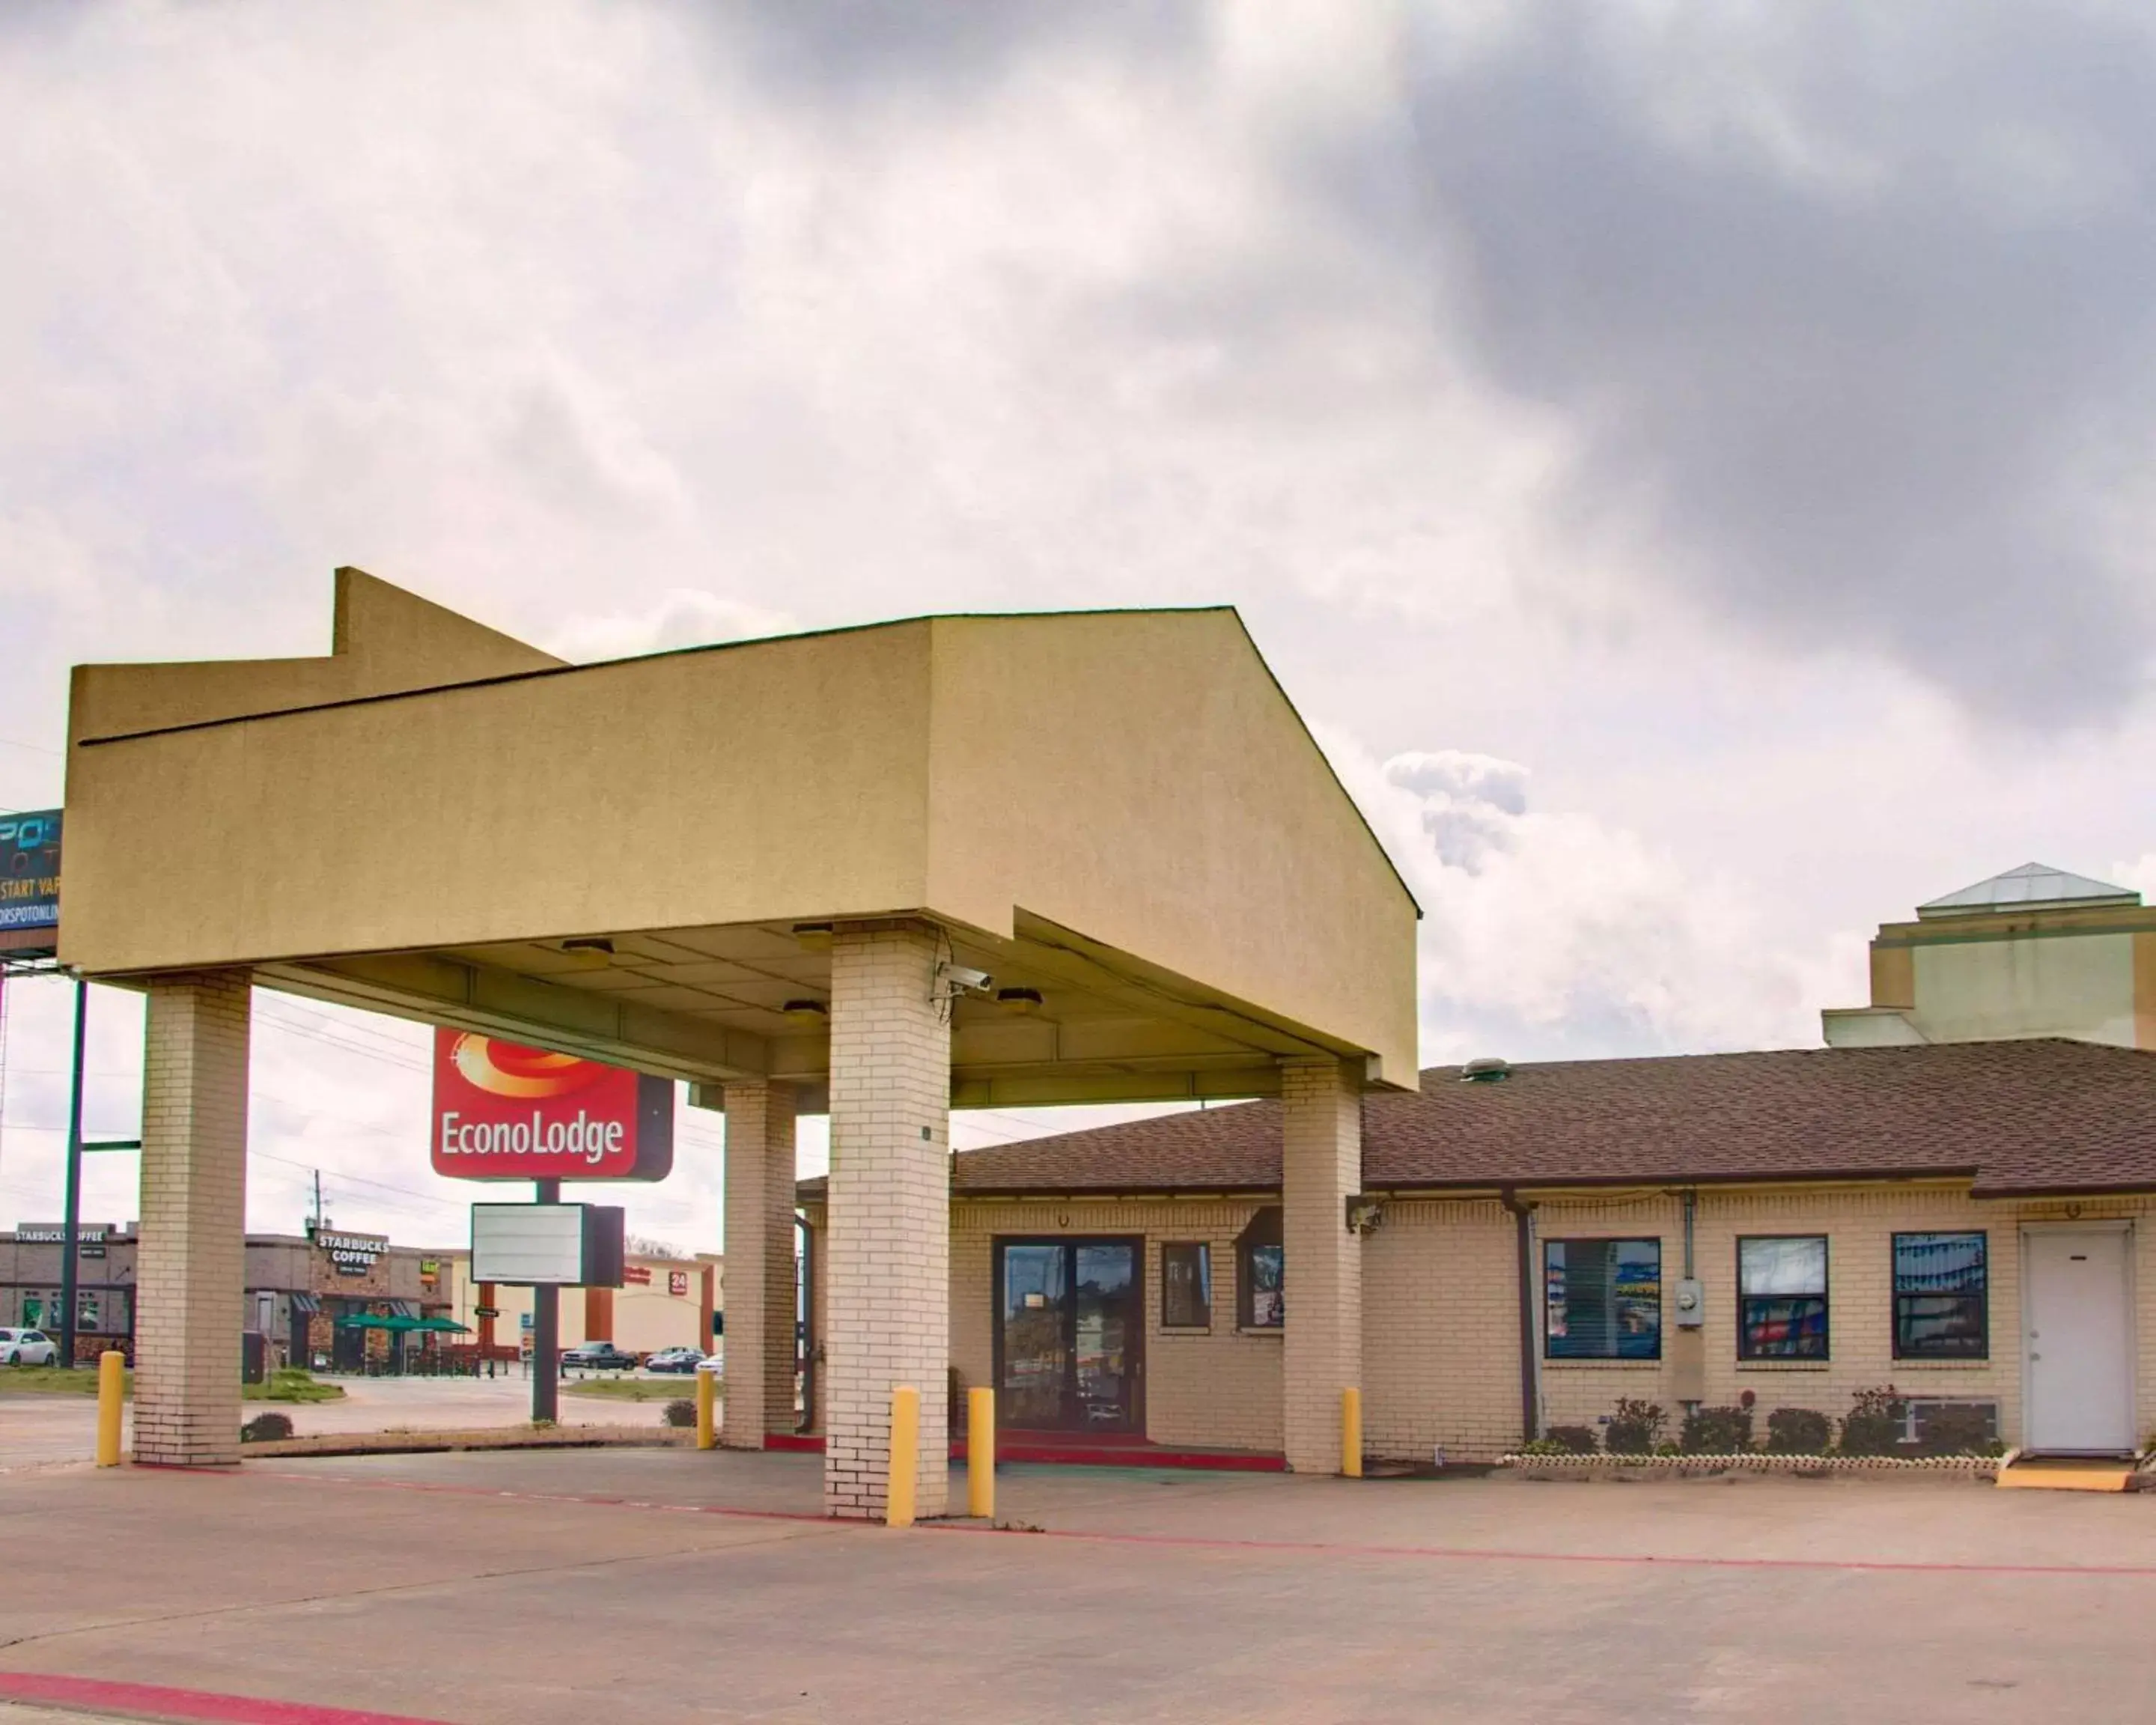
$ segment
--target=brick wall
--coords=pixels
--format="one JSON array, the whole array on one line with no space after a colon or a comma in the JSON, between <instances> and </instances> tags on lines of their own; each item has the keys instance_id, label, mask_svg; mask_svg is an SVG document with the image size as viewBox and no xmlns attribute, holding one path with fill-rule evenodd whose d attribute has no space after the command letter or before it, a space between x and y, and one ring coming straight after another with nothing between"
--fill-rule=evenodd
<instances>
[{"instance_id":1,"label":"brick wall","mask_svg":"<svg viewBox=\"0 0 2156 1725\"><path fill-rule=\"evenodd\" d=\"M1774 1407L1804 1406L1840 1418L1856 1389L1891 1384L1912 1399L1997 1399L2003 1438L2020 1440L2023 1225L2148 1217L2156 1200L1980 1201L1945 1183L1901 1184L1700 1191L1695 1214L1695 1262L1706 1296L1704 1402L1723 1406L1753 1391L1758 1435ZM1144 1236L1147 1435L1157 1442L1281 1450L1284 1437L1281 1335L1236 1333L1235 1241L1260 1201L964 1200L953 1206L950 1357L969 1385L992 1381L994 1242L996 1236ZM1514 1447L1522 1435L1516 1225L1496 1199L1401 1199L1388 1204L1383 1225L1363 1245L1364 1448L1373 1457L1488 1459ZM1682 1206L1674 1194L1651 1193L1537 1200L1536 1320L1541 1320L1540 1242L1557 1238L1646 1237L1661 1241L1664 1358L1642 1363L1542 1361L1545 1423L1595 1425L1621 1395L1660 1402L1676 1426L1674 1284L1682 1272ZM1896 1232L1974 1230L1989 1234L1990 1358L1966 1363L1895 1360L1892 1353L1892 1235ZM1811 1234L1829 1237L1830 1359L1820 1363L1737 1359L1736 1240L1740 1235ZM1207 1240L1212 1247L1213 1327L1204 1334L1166 1333L1160 1327L1160 1245L1179 1240ZM2156 1226L2141 1221L2133 1235L2137 1432L2156 1431ZM1285 1269L1290 1327L1298 1309L1293 1252Z\"/></svg>"},{"instance_id":2,"label":"brick wall","mask_svg":"<svg viewBox=\"0 0 2156 1725\"><path fill-rule=\"evenodd\" d=\"M248 973L235 971L161 978L149 983L145 1055L134 1454L141 1461L182 1466L237 1462L241 1417L239 1340L244 1324L244 1197L250 999Z\"/></svg>"},{"instance_id":3,"label":"brick wall","mask_svg":"<svg viewBox=\"0 0 2156 1725\"><path fill-rule=\"evenodd\" d=\"M837 931L832 949L828 1327L824 1332L825 1509L837 1517L880 1517L886 1504L891 1389L903 1384L919 1389L921 1424L916 1513L942 1514L947 1496L947 1374L949 1330L949 1021L933 998L938 938L924 927L886 926Z\"/></svg>"},{"instance_id":4,"label":"brick wall","mask_svg":"<svg viewBox=\"0 0 2156 1725\"><path fill-rule=\"evenodd\" d=\"M2025 1224L2131 1218L2148 1212L2146 1199L2095 1199L2066 1202L1982 1201L1953 1186L1909 1183L1890 1185L1699 1193L1695 1217L1695 1264L1705 1289L1705 1402L1731 1405L1745 1389L1754 1393L1758 1433L1774 1407L1801 1406L1840 1416L1856 1389L1892 1384L1911 1398L1997 1399L2003 1438L2018 1442L2021 1430L2021 1227ZM1892 1358L1892 1235L1897 1232L1975 1230L1988 1234L1990 1358L1981 1362L1913 1361ZM1649 1197L1631 1203L1545 1204L1537 1217L1542 1239L1599 1234L1662 1240L1665 1360L1636 1364L1544 1362L1545 1415L1550 1423L1594 1425L1620 1394L1641 1396L1676 1409L1669 1380L1670 1291L1682 1271L1682 1207L1676 1198ZM1824 1362L1738 1360L1735 1244L1739 1235L1824 1234L1828 1237L1830 1358ZM2148 1228L2134 1230L2138 1430L2156 1428L2156 1265Z\"/></svg>"},{"instance_id":5,"label":"brick wall","mask_svg":"<svg viewBox=\"0 0 2156 1725\"><path fill-rule=\"evenodd\" d=\"M721 1437L727 1446L760 1449L766 1432L793 1430L795 1100L791 1086L773 1082L726 1086L725 1092L726 1153L724 1202L731 1276L726 1311L726 1387Z\"/></svg>"},{"instance_id":6,"label":"brick wall","mask_svg":"<svg viewBox=\"0 0 2156 1725\"><path fill-rule=\"evenodd\" d=\"M1364 1348L1365 1451L1372 1456L1427 1460L1440 1446L1450 1459L1483 1459L1513 1448L1520 1436L1522 1407L1515 1223L1497 1202L1493 1200L1394 1201L1364 1247ZM1286 1266L1290 1320L1293 1322L1293 1266Z\"/></svg>"},{"instance_id":7,"label":"brick wall","mask_svg":"<svg viewBox=\"0 0 2156 1725\"><path fill-rule=\"evenodd\" d=\"M1341 1063L1296 1061L1282 1065L1283 1189L1286 1327L1283 1348L1284 1451L1291 1470L1336 1474L1342 1465L1342 1391L1362 1384L1363 1331L1362 1239L1345 1226L1345 1200L1360 1187L1362 1142L1360 1086Z\"/></svg>"}]
</instances>

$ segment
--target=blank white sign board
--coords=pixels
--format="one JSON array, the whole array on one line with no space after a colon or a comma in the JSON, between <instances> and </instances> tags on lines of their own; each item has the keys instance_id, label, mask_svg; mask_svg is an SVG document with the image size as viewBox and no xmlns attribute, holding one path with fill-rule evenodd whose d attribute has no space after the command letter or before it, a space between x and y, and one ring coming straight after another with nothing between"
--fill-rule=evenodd
<instances>
[{"instance_id":1,"label":"blank white sign board","mask_svg":"<svg viewBox=\"0 0 2156 1725\"><path fill-rule=\"evenodd\" d=\"M516 1286L578 1285L583 1277L585 1207L579 1204L475 1204L471 1207L471 1280Z\"/></svg>"}]
</instances>

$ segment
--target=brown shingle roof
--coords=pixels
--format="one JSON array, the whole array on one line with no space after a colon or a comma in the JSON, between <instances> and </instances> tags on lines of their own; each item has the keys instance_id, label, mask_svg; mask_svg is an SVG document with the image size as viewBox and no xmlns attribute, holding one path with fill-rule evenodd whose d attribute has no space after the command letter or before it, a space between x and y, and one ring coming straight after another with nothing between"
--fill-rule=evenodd
<instances>
[{"instance_id":1,"label":"brown shingle roof","mask_svg":"<svg viewBox=\"0 0 2156 1725\"><path fill-rule=\"evenodd\" d=\"M1461 1083L1454 1067L1424 1071L1419 1094L1375 1094L1365 1100L1365 1188L1467 1187L1969 1175L1978 1195L2156 1189L2156 1053L2049 1039L1902 1048L1837 1049L1520 1065L1499 1083ZM1265 1101L1187 1112L961 1153L953 1159L953 1189L960 1194L1265 1189L1280 1185L1280 1105Z\"/></svg>"}]
</instances>

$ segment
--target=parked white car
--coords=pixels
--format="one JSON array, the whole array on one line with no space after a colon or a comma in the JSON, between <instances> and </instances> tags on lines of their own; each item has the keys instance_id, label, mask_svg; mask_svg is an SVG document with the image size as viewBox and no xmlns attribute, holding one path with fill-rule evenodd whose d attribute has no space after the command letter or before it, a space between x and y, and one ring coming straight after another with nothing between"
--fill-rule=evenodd
<instances>
[{"instance_id":1,"label":"parked white car","mask_svg":"<svg viewBox=\"0 0 2156 1725\"><path fill-rule=\"evenodd\" d=\"M54 1364L57 1357L56 1344L40 1330L18 1328L0 1328L0 1364L44 1366Z\"/></svg>"}]
</instances>

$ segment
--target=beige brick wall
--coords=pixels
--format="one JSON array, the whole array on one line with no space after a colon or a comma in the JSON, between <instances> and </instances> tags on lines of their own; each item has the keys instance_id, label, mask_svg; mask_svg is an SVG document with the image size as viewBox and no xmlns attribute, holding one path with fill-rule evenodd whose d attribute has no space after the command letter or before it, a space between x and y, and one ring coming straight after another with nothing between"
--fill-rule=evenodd
<instances>
[{"instance_id":1,"label":"beige brick wall","mask_svg":"<svg viewBox=\"0 0 2156 1725\"><path fill-rule=\"evenodd\" d=\"M792 1087L778 1082L727 1085L724 1094L726 1154L724 1193L727 1264L725 1348L726 1392L723 1404L721 1441L729 1447L761 1449L765 1433L793 1430L795 1099Z\"/></svg>"},{"instance_id":2,"label":"beige brick wall","mask_svg":"<svg viewBox=\"0 0 2156 1725\"><path fill-rule=\"evenodd\" d=\"M137 1461L195 1466L238 1461L241 1416L239 1350L244 1321L245 1172L250 994L247 972L223 971L153 980L147 991L137 1290L136 1370L133 1449Z\"/></svg>"},{"instance_id":3,"label":"beige brick wall","mask_svg":"<svg viewBox=\"0 0 2156 1725\"><path fill-rule=\"evenodd\" d=\"M1915 1399L1996 1399L2006 1441L2021 1437L2021 1230L2024 1225L2146 1217L2156 1200L1979 1201L1948 1183L1701 1190L1695 1214L1696 1269L1705 1285L1705 1402L1726 1406L1752 1390L1758 1436L1773 1408L1802 1405L1840 1418L1856 1389L1891 1383ZM993 1344L993 1242L997 1236L1142 1235L1146 1242L1147 1434L1156 1442L1281 1451L1285 1437L1282 1335L1235 1332L1235 1240L1259 1204L1253 1200L961 1201L953 1208L951 1357L970 1385L990 1381ZM1522 1434L1515 1223L1496 1200L1397 1199L1363 1248L1364 1448L1373 1457L1487 1459L1516 1446ZM1673 1379L1674 1285L1682 1271L1682 1205L1673 1194L1537 1199L1536 1316L1541 1319L1540 1241L1558 1238L1649 1237L1662 1241L1665 1358L1655 1363L1541 1362L1545 1423L1596 1425L1620 1395L1658 1401L1670 1412L1672 1438L1680 1411ZM1977 1229L1989 1235L1990 1359L1967 1364L1892 1358L1892 1235ZM1735 1242L1740 1235L1825 1233L1829 1239L1830 1358L1820 1365L1737 1359ZM1160 1329L1160 1245L1198 1238L1212 1244L1214 1322L1204 1335L1169 1334ZM2137 1220L2133 1244L2138 1430L2156 1432L2156 1225ZM1291 1250L1286 1270L1290 1333L1298 1312L1296 1260Z\"/></svg>"},{"instance_id":4,"label":"beige brick wall","mask_svg":"<svg viewBox=\"0 0 2156 1725\"><path fill-rule=\"evenodd\" d=\"M2021 1437L2021 1230L2025 1224L2140 1217L2149 1207L2143 1199L2095 1199L2066 1202L1974 1200L1962 1187L1911 1183L1699 1192L1695 1218L1695 1264L1705 1289L1706 1403L1728 1406L1748 1389L1756 1395L1755 1427L1763 1437L1766 1414L1777 1406L1803 1406L1838 1416L1846 1412L1855 1389L1892 1384L1909 1397L1997 1399L2002 1437L2013 1443ZM1892 1347L1892 1235L1896 1232L1977 1230L1988 1233L1990 1358L1964 1363L1894 1359ZM1682 1271L1682 1208L1676 1197L1650 1196L1627 1203L1545 1203L1537 1215L1540 1238L1604 1235L1662 1240L1665 1360L1626 1365L1555 1361L1544 1363L1544 1407L1549 1424L1594 1424L1620 1394L1645 1397L1676 1413L1668 1361L1671 1287ZM1752 1234L1825 1234L1829 1240L1830 1360L1821 1363L1741 1361L1737 1358L1736 1239ZM2137 1350L2137 1427L2156 1428L2156 1268L2148 1227L2137 1227L2133 1244Z\"/></svg>"},{"instance_id":5,"label":"beige brick wall","mask_svg":"<svg viewBox=\"0 0 2156 1725\"><path fill-rule=\"evenodd\" d=\"M932 932L910 925L839 929L832 949L828 1326L824 1336L825 1509L836 1517L879 1518L886 1510L891 1389L903 1384L920 1390L921 1434L916 1483L916 1513L942 1514L947 1497L947 1398L950 1282L948 1093L951 1035L947 1016L932 998L939 942Z\"/></svg>"},{"instance_id":6,"label":"beige brick wall","mask_svg":"<svg viewBox=\"0 0 2156 1725\"><path fill-rule=\"evenodd\" d=\"M1283 1446L1281 1332L1238 1332L1235 1240L1260 1205L1209 1199L1148 1202L1054 1200L962 1201L954 1206L951 1259L951 1360L968 1387L993 1384L994 1241L1000 1237L1050 1238L1142 1235L1144 1240L1144 1430L1155 1443L1236 1448L1278 1454ZM1161 1246L1166 1242L1204 1241L1211 1248L1212 1322L1205 1331L1162 1328Z\"/></svg>"},{"instance_id":7,"label":"beige brick wall","mask_svg":"<svg viewBox=\"0 0 2156 1725\"><path fill-rule=\"evenodd\" d=\"M1362 1153L1360 1085L1338 1061L1286 1063L1282 1069L1284 1291L1287 1312L1283 1353L1284 1451L1291 1471L1337 1474L1342 1466L1342 1392L1362 1384L1363 1331L1362 1239L1345 1226L1345 1200L1360 1187Z\"/></svg>"},{"instance_id":8,"label":"beige brick wall","mask_svg":"<svg viewBox=\"0 0 2156 1725\"><path fill-rule=\"evenodd\" d=\"M1522 1409L1515 1222L1495 1199L1481 1201L1396 1201L1388 1204L1383 1224L1366 1242L1364 1261L1365 1451L1372 1456L1426 1460L1440 1447L1454 1460L1487 1457L1514 1447L1520 1435ZM1292 1323L1294 1273L1291 1261L1286 1267Z\"/></svg>"}]
</instances>

